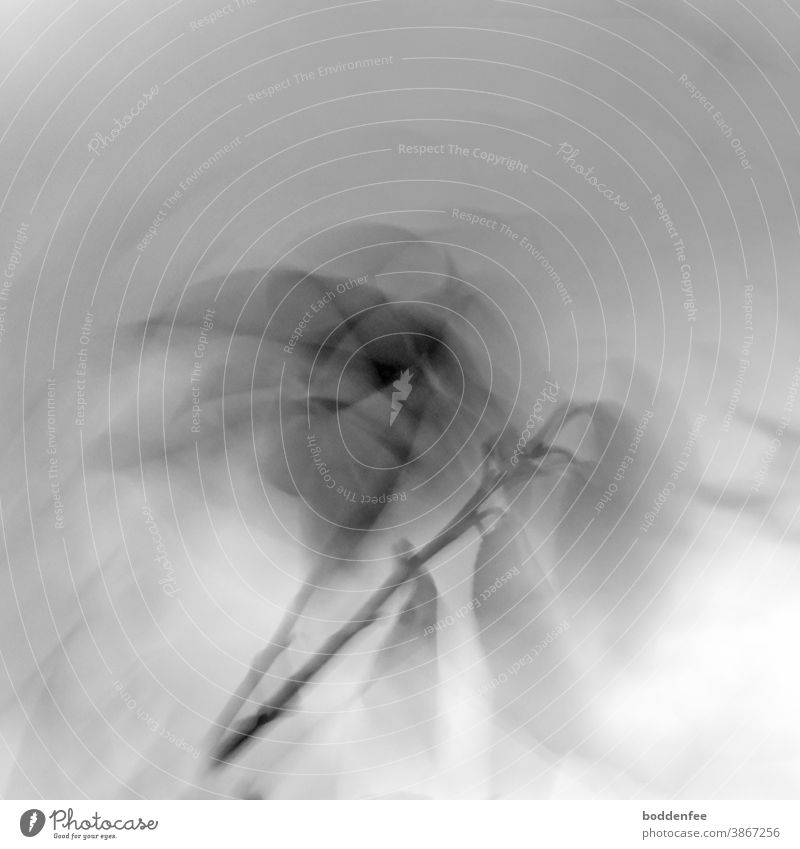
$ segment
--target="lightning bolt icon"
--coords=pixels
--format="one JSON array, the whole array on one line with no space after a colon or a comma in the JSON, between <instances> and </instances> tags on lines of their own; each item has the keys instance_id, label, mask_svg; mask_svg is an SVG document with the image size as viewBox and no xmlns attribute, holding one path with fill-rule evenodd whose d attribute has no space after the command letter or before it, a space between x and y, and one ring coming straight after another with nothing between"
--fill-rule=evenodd
<instances>
[{"instance_id":1,"label":"lightning bolt icon","mask_svg":"<svg viewBox=\"0 0 800 849\"><path fill-rule=\"evenodd\" d=\"M31 832L38 819L38 814L35 810L31 814L29 822L29 827L28 831Z\"/></svg>"},{"instance_id":2,"label":"lightning bolt icon","mask_svg":"<svg viewBox=\"0 0 800 849\"><path fill-rule=\"evenodd\" d=\"M393 383L395 390L392 394L390 418L390 426L392 426L403 407L403 403L407 400L412 390L411 380L413 375L408 368L401 373L400 378Z\"/></svg>"}]
</instances>

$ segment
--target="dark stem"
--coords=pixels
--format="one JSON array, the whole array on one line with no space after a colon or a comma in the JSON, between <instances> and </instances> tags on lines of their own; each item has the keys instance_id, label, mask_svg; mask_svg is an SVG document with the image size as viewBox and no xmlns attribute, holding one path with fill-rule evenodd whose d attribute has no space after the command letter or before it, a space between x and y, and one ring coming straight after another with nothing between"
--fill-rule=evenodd
<instances>
[{"instance_id":1,"label":"dark stem","mask_svg":"<svg viewBox=\"0 0 800 849\"><path fill-rule=\"evenodd\" d=\"M400 555L400 565L387 580L354 615L347 624L330 636L317 653L290 679L284 682L270 703L262 705L256 714L241 721L228 737L222 739L212 756L214 767L223 765L263 727L287 711L289 704L296 694L323 669L326 664L354 637L378 618L381 609L391 596L423 567L425 563L461 536L472 526L481 524L484 517L481 508L496 490L513 479L523 475L530 476L535 472L548 449L546 445L538 443L530 448L527 456L519 458L529 460L527 464L522 463L511 471L503 471L489 464L489 469L478 489L457 514L431 541L413 553ZM255 665L237 692L234 702L219 718L223 728L228 728L244 700L263 674L264 664ZM286 627L287 640L298 614L289 611L279 631ZM559 449L555 449L557 453L570 453ZM273 644L280 643L273 637ZM293 610L299 609L296 602Z\"/></svg>"},{"instance_id":2,"label":"dark stem","mask_svg":"<svg viewBox=\"0 0 800 849\"><path fill-rule=\"evenodd\" d=\"M386 582L357 612L345 626L334 633L321 648L297 673L294 677L286 681L278 691L270 704L263 705L255 715L242 721L227 739L223 741L212 759L221 764L225 762L261 728L285 712L291 700L348 642L377 618L384 603L414 574L421 564L416 558L410 557L401 561L401 565Z\"/></svg>"},{"instance_id":3,"label":"dark stem","mask_svg":"<svg viewBox=\"0 0 800 849\"><path fill-rule=\"evenodd\" d=\"M218 745L222 737L232 725L247 699L270 668L290 644L293 630L296 622L315 588L313 573L297 593L268 644L254 659L248 672L217 719L216 728L220 730L214 735L213 746Z\"/></svg>"}]
</instances>

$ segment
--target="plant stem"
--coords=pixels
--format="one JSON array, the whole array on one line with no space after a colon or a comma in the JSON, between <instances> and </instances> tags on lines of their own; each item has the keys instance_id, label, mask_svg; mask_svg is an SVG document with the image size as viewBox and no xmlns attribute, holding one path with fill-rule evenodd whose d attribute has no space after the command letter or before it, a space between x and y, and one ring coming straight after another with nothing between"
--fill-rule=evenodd
<instances>
[{"instance_id":1,"label":"plant stem","mask_svg":"<svg viewBox=\"0 0 800 849\"><path fill-rule=\"evenodd\" d=\"M378 618L380 610L393 594L421 569L425 563L461 536L471 527L480 523L483 517L481 507L497 489L520 475L533 474L538 467L543 445L538 444L531 449L527 458L533 464L527 468L521 464L510 472L490 467L478 489L451 521L428 543L413 553L400 556L400 565L387 580L352 617L347 624L330 636L321 648L298 672L294 677L284 682L270 703L262 705L256 714L242 721L231 732L227 739L223 737L212 756L214 767L223 765L263 727L284 713L293 697L354 637ZM243 703L263 674L264 663L254 666L239 688L233 702L220 718L220 724L227 729ZM279 627L279 634L286 634L287 641L298 614L305 602L305 597L299 605L297 600ZM275 650L279 654L283 649L277 634L264 656L272 662ZM558 453L570 453L557 448Z\"/></svg>"},{"instance_id":2,"label":"plant stem","mask_svg":"<svg viewBox=\"0 0 800 849\"><path fill-rule=\"evenodd\" d=\"M321 648L298 672L296 676L286 681L276 694L271 704L266 704L253 716L242 721L227 739L222 741L213 759L219 763L225 762L262 727L275 719L287 710L289 702L348 642L377 618L383 605L405 581L409 579L420 566L420 562L412 557L402 560L400 568L394 572L382 587L371 597L345 626L334 633Z\"/></svg>"},{"instance_id":3,"label":"plant stem","mask_svg":"<svg viewBox=\"0 0 800 849\"><path fill-rule=\"evenodd\" d=\"M286 681L269 704L264 704L255 715L244 720L234 729L228 738L221 741L211 759L218 765L225 763L264 726L285 712L291 699L354 637L378 618L381 608L402 585L412 577L424 564L480 520L479 508L502 483L506 477L506 472L494 472L488 476L478 490L458 513L436 537L416 552L401 557L399 567L356 613L347 624L333 634L320 649L298 672L292 679ZM233 702L219 719L226 729L263 673L256 672L254 667L241 685ZM289 633L297 614L285 617L280 632L287 626ZM270 649L277 644L274 637Z\"/></svg>"},{"instance_id":4,"label":"plant stem","mask_svg":"<svg viewBox=\"0 0 800 849\"><path fill-rule=\"evenodd\" d=\"M315 588L315 582L312 575L303 585L295 596L267 646L256 655L248 672L219 716L216 723L217 732L214 736L214 746L218 745L223 735L232 725L247 699L270 668L290 644L292 633L296 622Z\"/></svg>"}]
</instances>

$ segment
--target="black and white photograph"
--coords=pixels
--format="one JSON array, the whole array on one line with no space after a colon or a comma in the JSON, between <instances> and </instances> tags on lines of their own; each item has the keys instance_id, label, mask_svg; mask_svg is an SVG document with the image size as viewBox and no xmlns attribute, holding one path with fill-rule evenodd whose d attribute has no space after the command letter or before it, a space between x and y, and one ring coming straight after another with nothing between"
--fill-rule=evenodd
<instances>
[{"instance_id":1,"label":"black and white photograph","mask_svg":"<svg viewBox=\"0 0 800 849\"><path fill-rule=\"evenodd\" d=\"M348 839L348 847L389 843L421 815L437 823L413 839L439 842L457 819L467 845L626 846L637 843L796 846L800 835L800 3L792 0L4 0L0 6L0 693L0 845L33 837L126 840L146 845L320 843L327 817L370 817L372 837ZM503 809L529 823L525 836L487 830ZM180 837L175 829L190 809L212 818ZM293 831L263 831L265 820L290 809Z\"/></svg>"}]
</instances>

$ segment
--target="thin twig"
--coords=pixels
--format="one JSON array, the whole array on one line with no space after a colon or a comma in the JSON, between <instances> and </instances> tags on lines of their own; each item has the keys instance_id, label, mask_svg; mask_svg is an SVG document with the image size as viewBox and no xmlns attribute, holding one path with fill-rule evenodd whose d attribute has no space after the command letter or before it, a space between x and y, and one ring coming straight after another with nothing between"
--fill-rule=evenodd
<instances>
[{"instance_id":1,"label":"thin twig","mask_svg":"<svg viewBox=\"0 0 800 849\"><path fill-rule=\"evenodd\" d=\"M409 579L421 564L413 557L401 559L401 565L346 625L333 634L323 646L298 672L296 676L286 681L275 696L272 704L264 704L255 715L242 721L221 744L213 758L218 764L224 763L262 727L286 711L290 701L348 642L377 618L383 605L405 581Z\"/></svg>"},{"instance_id":2,"label":"thin twig","mask_svg":"<svg viewBox=\"0 0 800 849\"><path fill-rule=\"evenodd\" d=\"M350 640L378 618L381 609L391 596L429 560L462 535L467 529L481 520L480 506L491 496L507 477L507 472L496 471L487 475L479 489L440 533L418 551L401 557L399 567L350 620L346 625L334 633L314 656L303 666L293 678L286 681L269 704L265 704L255 715L242 721L226 740L221 741L212 760L219 764L228 762L238 749L254 736L258 730L285 712L290 701ZM230 720L230 710L224 714Z\"/></svg>"},{"instance_id":3,"label":"thin twig","mask_svg":"<svg viewBox=\"0 0 800 849\"><path fill-rule=\"evenodd\" d=\"M289 646L295 624L317 584L312 576L303 585L295 596L285 613L276 631L272 636L268 645L255 656L248 672L219 716L215 726L218 730L213 739L213 746L218 745L222 737L232 725L246 701L266 673L280 656Z\"/></svg>"},{"instance_id":4,"label":"thin twig","mask_svg":"<svg viewBox=\"0 0 800 849\"><path fill-rule=\"evenodd\" d=\"M399 567L343 627L330 636L318 652L290 679L285 681L270 703L262 705L256 714L240 722L226 739L222 739L211 759L215 766L223 765L263 727L284 713L293 697L354 637L377 619L383 606L395 592L420 570L425 563L461 536L473 525L481 525L486 516L481 507L497 489L523 474L534 474L548 448L538 443L523 457L532 464L526 469L522 464L510 472L487 465L487 472L477 490L456 515L431 541L413 553L401 555ZM569 453L560 449L555 449L560 453Z\"/></svg>"}]
</instances>

